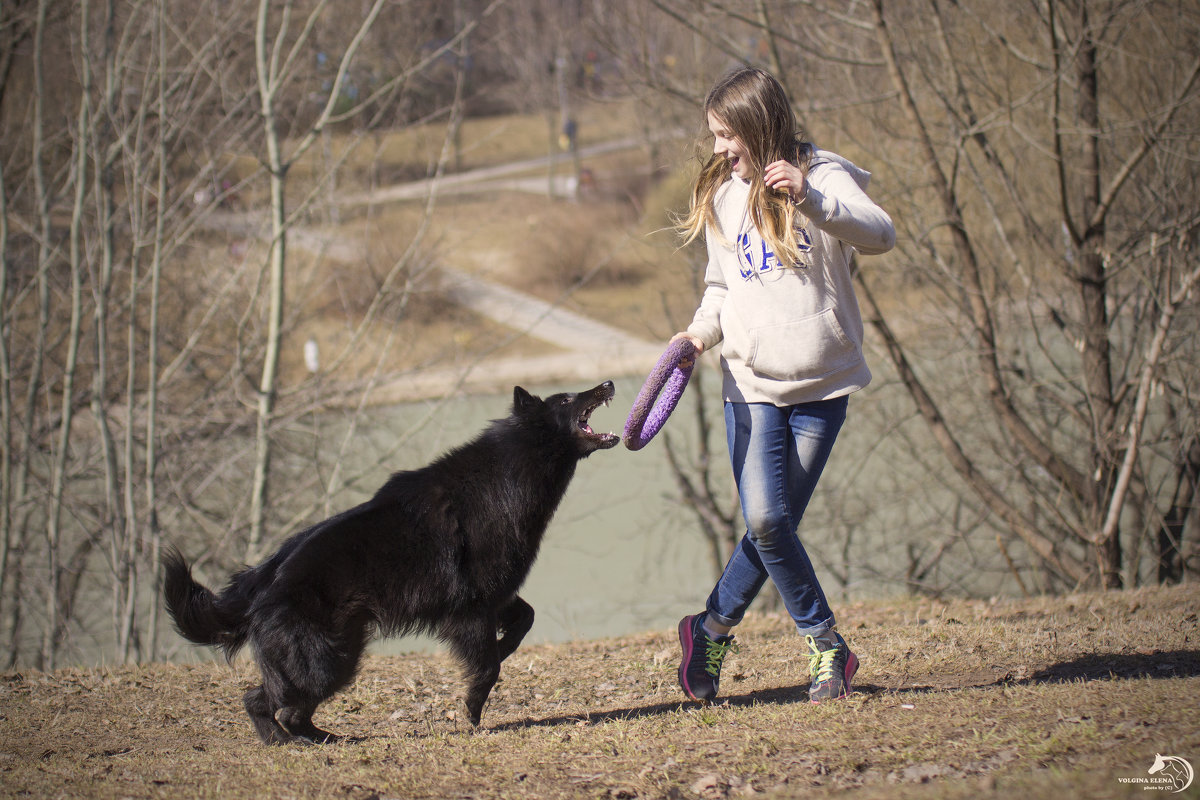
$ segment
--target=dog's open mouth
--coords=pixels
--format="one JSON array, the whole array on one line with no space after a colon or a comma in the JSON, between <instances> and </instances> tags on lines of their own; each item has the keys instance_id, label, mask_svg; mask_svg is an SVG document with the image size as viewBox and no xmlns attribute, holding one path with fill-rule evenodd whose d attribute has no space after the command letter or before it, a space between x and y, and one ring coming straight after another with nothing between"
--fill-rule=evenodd
<instances>
[{"instance_id":1,"label":"dog's open mouth","mask_svg":"<svg viewBox=\"0 0 1200 800\"><path fill-rule=\"evenodd\" d=\"M590 417L594 411L602 405L608 406L615 395L615 391L610 384L605 387L598 387L598 390L606 390L595 402L584 409L578 418L577 422L578 426L585 436L595 442L598 448L604 449L613 447L620 442L620 437L613 433L598 433L591 428Z\"/></svg>"}]
</instances>

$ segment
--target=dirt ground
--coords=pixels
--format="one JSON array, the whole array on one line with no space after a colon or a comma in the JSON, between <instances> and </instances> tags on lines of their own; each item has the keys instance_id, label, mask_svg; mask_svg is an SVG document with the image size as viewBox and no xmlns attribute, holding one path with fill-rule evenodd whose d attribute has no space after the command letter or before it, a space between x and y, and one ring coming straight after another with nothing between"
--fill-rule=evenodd
<instances>
[{"instance_id":1,"label":"dirt ground","mask_svg":"<svg viewBox=\"0 0 1200 800\"><path fill-rule=\"evenodd\" d=\"M1156 755L1171 755L1200 767L1200 644L1197 623L1200 588L1186 586L1020 601L863 603L838 610L845 635L863 661L852 698L815 707L807 699L807 662L785 618L754 614L739 631L741 650L726 661L720 702L707 707L684 701L675 681L679 646L672 630L621 638L523 647L508 660L477 732L463 722L458 668L443 654L367 658L357 683L318 710L317 724L354 738L333 746L267 748L258 743L241 707L241 694L257 677L251 660L109 667L0 674L0 797L174 798L178 797L517 798L683 798L840 796L966 798L1145 797ZM1200 796L1195 783L1177 796Z\"/></svg>"}]
</instances>

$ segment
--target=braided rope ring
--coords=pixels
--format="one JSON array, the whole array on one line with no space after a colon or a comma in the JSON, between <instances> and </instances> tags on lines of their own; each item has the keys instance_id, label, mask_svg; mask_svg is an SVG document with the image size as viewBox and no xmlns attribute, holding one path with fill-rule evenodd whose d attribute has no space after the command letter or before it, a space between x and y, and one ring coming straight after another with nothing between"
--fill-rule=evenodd
<instances>
[{"instance_id":1,"label":"braided rope ring","mask_svg":"<svg viewBox=\"0 0 1200 800\"><path fill-rule=\"evenodd\" d=\"M674 409L687 385L695 364L695 347L689 339L681 338L670 344L653 369L642 387L632 407L624 429L624 443L629 450L635 451L641 449L659 432Z\"/></svg>"}]
</instances>

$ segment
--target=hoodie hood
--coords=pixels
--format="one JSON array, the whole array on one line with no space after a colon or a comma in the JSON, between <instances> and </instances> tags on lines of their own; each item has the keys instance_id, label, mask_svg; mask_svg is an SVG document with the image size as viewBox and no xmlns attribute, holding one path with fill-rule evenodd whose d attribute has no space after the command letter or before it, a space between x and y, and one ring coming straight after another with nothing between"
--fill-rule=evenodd
<instances>
[{"instance_id":1,"label":"hoodie hood","mask_svg":"<svg viewBox=\"0 0 1200 800\"><path fill-rule=\"evenodd\" d=\"M814 153L810 163L810 169L824 163L837 163L847 171L862 190L866 191L871 177L871 173L859 167L851 161L836 153L818 148Z\"/></svg>"}]
</instances>

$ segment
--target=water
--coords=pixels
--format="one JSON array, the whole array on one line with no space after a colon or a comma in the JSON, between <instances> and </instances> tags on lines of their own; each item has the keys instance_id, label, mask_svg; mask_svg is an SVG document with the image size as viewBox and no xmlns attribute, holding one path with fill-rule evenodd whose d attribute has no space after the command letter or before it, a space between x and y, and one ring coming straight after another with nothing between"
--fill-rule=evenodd
<instances>
[{"instance_id":1,"label":"water","mask_svg":"<svg viewBox=\"0 0 1200 800\"><path fill-rule=\"evenodd\" d=\"M724 494L724 508L736 509L721 416L719 375L705 366L658 437L637 453L619 445L581 461L520 594L535 608L535 622L525 641L532 644L671 631L683 615L700 611L723 564L714 564L693 511L682 503L666 453L666 438L684 446L696 438L693 400L702 389L708 402L714 463L713 487ZM907 593L913 566L938 557L936 568L924 576L928 584L971 595L1001 593L1009 571L997 558L982 555L995 547L976 548L956 526L965 522L950 489L928 471L939 463L934 446L899 386L879 375L876 384L852 397L848 419L799 531L839 621L853 625L852 615L842 613L849 602ZM362 413L353 429L347 412L332 411L300 420L280 438L269 548L302 527L368 499L393 471L418 467L475 436L491 420L508 415L511 392L371 408ZM617 395L610 406L593 413L592 427L620 433L643 376L616 378ZM73 642L87 663L109 652L107 606L99 601L84 627L96 640ZM442 644L422 636L373 642L372 653L394 653L440 649ZM220 657L164 631L165 657L171 661ZM320 486L353 478L352 487L335 493L324 510L296 516L322 494ZM231 477L227 486L212 488L211 506L240 495L246 483ZM540 395L591 388L589 382L525 387ZM769 583L752 609L762 609L778 598ZM199 575L213 587L222 584L226 575L210 568ZM248 443L232 436L226 444L232 455L248 452Z\"/></svg>"},{"instance_id":2,"label":"water","mask_svg":"<svg viewBox=\"0 0 1200 800\"><path fill-rule=\"evenodd\" d=\"M535 644L673 630L681 616L701 610L723 564L714 564L693 511L682 503L666 453L666 438L682 445L695 440L694 402L697 391L705 391L712 429L713 487L724 493L725 508L736 508L721 415L719 374L705 366L658 437L636 453L620 445L581 461L520 594L535 608L535 622L525 642ZM799 531L839 622L854 624L846 604L908 593L913 572L932 564L923 577L927 585L975 595L1003 593L1009 572L988 540L979 548L957 526L970 523L950 487L948 470L900 386L879 369L873 386L852 396L847 421ZM282 441L274 485L300 487L289 497L275 491L277 520L289 519L320 494L320 488L305 486L315 474L321 484L358 475L351 488L334 494L327 508L287 525L276 522L270 527L274 544L301 527L366 500L393 471L418 467L475 436L491 420L508 415L512 391L367 409L352 430L346 413L330 412L300 421ZM616 378L617 395L610 406L592 414L593 428L620 433L643 376ZM394 653L439 649L440 643L421 636L375 641L371 652ZM210 658L208 651L184 645L173 633L165 635L172 659ZM590 388L590 381L561 385L526 385L539 396ZM752 609L762 609L778 598L769 583ZM246 443L230 442L229 447L242 450ZM204 576L214 585L224 577Z\"/></svg>"},{"instance_id":3,"label":"water","mask_svg":"<svg viewBox=\"0 0 1200 800\"><path fill-rule=\"evenodd\" d=\"M535 622L526 642L541 643L624 635L651 630L673 630L681 616L701 610L722 565L714 564L693 512L682 503L666 456L665 438L684 444L696 438L691 394L700 390L694 380L663 432L645 448L634 453L621 445L583 460L548 530L538 559L520 593L536 610ZM909 565L934 549L950 529L943 512L948 492L917 470L903 467L922 446L932 447L895 385L879 385L852 397L848 420L801 527L801 535L835 611L850 601L905 593ZM417 403L372 410L352 448L354 460L384 464L361 486L361 494L331 508L334 512L366 498L392 470L416 467L474 436L489 420L507 415L510 394L456 398L441 404ZM701 386L708 397L716 488L728 487L726 507L734 505L734 495L720 414L719 377L710 370ZM598 409L592 417L593 428L620 433L641 384L641 377L616 379L617 395L610 407ZM423 637L408 637L374 643L373 652L391 653L433 649L441 645ZM342 425L323 421L321 453L335 451L345 433ZM978 592L1005 578L1002 572L991 574L973 565L971 591ZM591 388L582 384L525 387L540 395ZM777 598L769 583L754 607L761 608ZM894 433L914 425L924 445ZM947 558L946 570L963 566ZM945 579L941 567L930 578Z\"/></svg>"}]
</instances>

